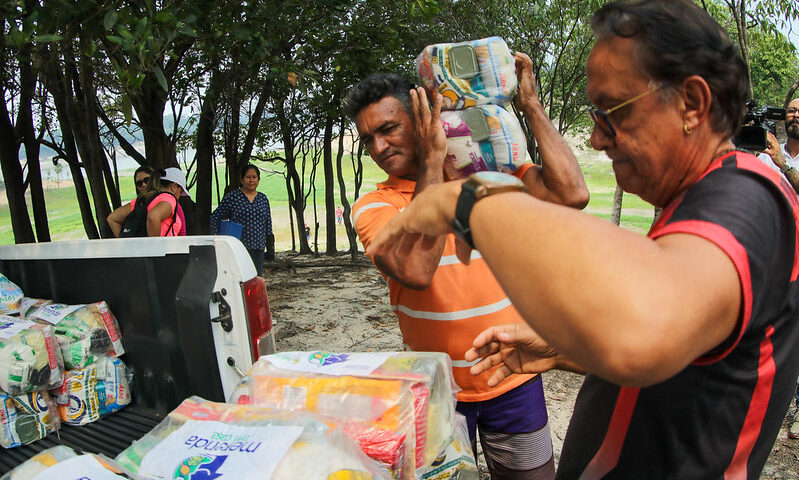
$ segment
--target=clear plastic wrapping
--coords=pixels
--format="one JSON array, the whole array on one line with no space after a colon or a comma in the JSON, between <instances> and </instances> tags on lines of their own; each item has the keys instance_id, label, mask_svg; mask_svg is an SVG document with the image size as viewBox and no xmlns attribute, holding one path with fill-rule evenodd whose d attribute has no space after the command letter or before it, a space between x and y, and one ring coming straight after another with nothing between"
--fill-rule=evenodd
<instances>
[{"instance_id":1,"label":"clear plastic wrapping","mask_svg":"<svg viewBox=\"0 0 799 480\"><path fill-rule=\"evenodd\" d=\"M335 425L321 421L307 412L279 412L266 408L210 402L197 397L189 397L150 432L118 455L115 461L128 470L145 478L188 478L199 469L204 470L210 478L245 480L256 479L288 480L301 479L314 480L349 479L365 480L390 478L388 472L361 452Z\"/></svg>"},{"instance_id":2,"label":"clear plastic wrapping","mask_svg":"<svg viewBox=\"0 0 799 480\"><path fill-rule=\"evenodd\" d=\"M465 480L469 479L478 480L480 477L468 433L466 418L462 415L456 412L456 427L450 440L445 448L431 464L424 467L421 471L417 472L417 479L422 480L447 480L452 479Z\"/></svg>"},{"instance_id":3,"label":"clear plastic wrapping","mask_svg":"<svg viewBox=\"0 0 799 480\"><path fill-rule=\"evenodd\" d=\"M23 296L23 293L19 287L3 275L0 273L0 315L6 315L18 313Z\"/></svg>"},{"instance_id":4,"label":"clear plastic wrapping","mask_svg":"<svg viewBox=\"0 0 799 480\"><path fill-rule=\"evenodd\" d=\"M113 462L101 455L86 454L80 455L67 446L56 446L43 451L22 463L4 475L0 480L55 480L70 479L123 480L130 477L124 477L114 474L123 472Z\"/></svg>"},{"instance_id":5,"label":"clear plastic wrapping","mask_svg":"<svg viewBox=\"0 0 799 480\"><path fill-rule=\"evenodd\" d=\"M52 304L52 300L33 298L27 297L23 297L19 309L19 317L23 319L28 319L28 315L33 312L36 308L40 306Z\"/></svg>"},{"instance_id":6,"label":"clear plastic wrapping","mask_svg":"<svg viewBox=\"0 0 799 480\"><path fill-rule=\"evenodd\" d=\"M44 450L16 467L1 477L0 480L29 480L50 467L55 465L60 462L76 457L78 454L68 447L61 445Z\"/></svg>"},{"instance_id":7,"label":"clear plastic wrapping","mask_svg":"<svg viewBox=\"0 0 799 480\"><path fill-rule=\"evenodd\" d=\"M433 461L449 440L453 431L457 387L452 380L450 359L446 354L425 352L369 353L286 352L262 357L253 365L248 374L231 396L231 403L254 404L282 410L305 410L324 415L339 424L364 452L387 467L396 478L413 478L417 469Z\"/></svg>"},{"instance_id":8,"label":"clear plastic wrapping","mask_svg":"<svg viewBox=\"0 0 799 480\"><path fill-rule=\"evenodd\" d=\"M64 364L67 369L75 369L84 367L94 362L98 355L118 356L124 353L119 326L114 316L110 311L105 301L86 305L45 304L32 309L28 314L28 318L51 325L61 347Z\"/></svg>"},{"instance_id":9,"label":"clear plastic wrapping","mask_svg":"<svg viewBox=\"0 0 799 480\"><path fill-rule=\"evenodd\" d=\"M0 389L12 395L16 395L33 391L53 388L60 384L63 378L64 367L60 349L56 338L52 332L52 328L14 317L0 316Z\"/></svg>"},{"instance_id":10,"label":"clear plastic wrapping","mask_svg":"<svg viewBox=\"0 0 799 480\"><path fill-rule=\"evenodd\" d=\"M477 171L495 171L512 173L527 160L527 147L526 138L519 122L515 115L502 107L494 105L483 105L465 110L441 112L441 119L447 140L447 155L445 161L445 169L448 179L464 178Z\"/></svg>"},{"instance_id":11,"label":"clear plastic wrapping","mask_svg":"<svg viewBox=\"0 0 799 480\"><path fill-rule=\"evenodd\" d=\"M71 425L83 425L93 422L106 415L119 410L131 402L129 383L132 375L122 360L117 358L100 356L96 362L86 367L67 371L64 376L64 381L58 388L53 390L59 414L64 423Z\"/></svg>"},{"instance_id":12,"label":"clear plastic wrapping","mask_svg":"<svg viewBox=\"0 0 799 480\"><path fill-rule=\"evenodd\" d=\"M57 412L55 403L47 391L39 391L18 395L10 395L0 391L0 447L9 448L32 443L43 438L60 427L60 419Z\"/></svg>"},{"instance_id":13,"label":"clear plastic wrapping","mask_svg":"<svg viewBox=\"0 0 799 480\"><path fill-rule=\"evenodd\" d=\"M418 76L422 85L439 91L444 99L443 108L447 110L459 110L489 103L501 105L509 103L515 95L518 83L515 70L515 59L504 40L498 36L473 41L457 43L444 43L427 46L416 59L415 63Z\"/></svg>"}]
</instances>

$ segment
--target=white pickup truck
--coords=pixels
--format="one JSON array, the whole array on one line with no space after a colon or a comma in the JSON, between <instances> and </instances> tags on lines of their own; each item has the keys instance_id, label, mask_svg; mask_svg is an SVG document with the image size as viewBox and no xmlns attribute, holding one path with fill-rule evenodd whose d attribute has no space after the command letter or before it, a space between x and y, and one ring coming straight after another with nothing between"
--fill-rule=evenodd
<instances>
[{"instance_id":1,"label":"white pickup truck","mask_svg":"<svg viewBox=\"0 0 799 480\"><path fill-rule=\"evenodd\" d=\"M83 304L105 300L119 322L125 353L122 358L134 373L131 389L134 403L118 412L81 427L64 426L60 432L28 446L0 451L0 476L40 450L60 444L113 457L147 432L184 399L195 394L214 401L224 401L258 355L273 353L275 349L270 308L264 279L258 275L244 246L236 238L225 236L190 236L186 237L95 240L0 246L0 272L19 286L27 297L49 299L66 304Z\"/></svg>"}]
</instances>

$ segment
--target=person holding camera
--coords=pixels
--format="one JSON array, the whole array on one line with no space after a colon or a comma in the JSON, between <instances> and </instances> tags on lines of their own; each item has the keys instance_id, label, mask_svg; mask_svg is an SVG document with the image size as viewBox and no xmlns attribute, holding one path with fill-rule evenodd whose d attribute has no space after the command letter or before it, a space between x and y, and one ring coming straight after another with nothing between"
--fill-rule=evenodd
<instances>
[{"instance_id":1,"label":"person holding camera","mask_svg":"<svg viewBox=\"0 0 799 480\"><path fill-rule=\"evenodd\" d=\"M768 164L781 171L789 181L796 192L799 193L799 98L795 98L790 102L786 111L786 118L784 124L787 137L787 142L780 145L775 135L770 132L766 133L768 142L767 149L759 155L760 159ZM797 438L799 438L799 424L797 424ZM796 404L799 406L799 399Z\"/></svg>"}]
</instances>

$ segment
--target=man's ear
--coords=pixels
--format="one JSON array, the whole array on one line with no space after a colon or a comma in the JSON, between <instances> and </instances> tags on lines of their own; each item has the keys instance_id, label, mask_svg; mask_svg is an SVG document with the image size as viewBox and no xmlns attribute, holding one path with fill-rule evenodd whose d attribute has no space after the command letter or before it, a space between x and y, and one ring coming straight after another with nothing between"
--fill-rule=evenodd
<instances>
[{"instance_id":1,"label":"man's ear","mask_svg":"<svg viewBox=\"0 0 799 480\"><path fill-rule=\"evenodd\" d=\"M683 80L680 94L681 96L684 110L683 115L683 123L690 132L709 119L711 103L712 103L712 93L705 79L697 75L692 75Z\"/></svg>"}]
</instances>

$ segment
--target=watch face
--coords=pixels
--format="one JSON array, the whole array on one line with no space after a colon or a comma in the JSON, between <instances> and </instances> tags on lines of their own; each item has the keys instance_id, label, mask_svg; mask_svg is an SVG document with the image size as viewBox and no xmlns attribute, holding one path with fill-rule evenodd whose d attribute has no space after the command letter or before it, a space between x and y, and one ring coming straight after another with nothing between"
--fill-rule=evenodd
<instances>
[{"instance_id":1,"label":"watch face","mask_svg":"<svg viewBox=\"0 0 799 480\"><path fill-rule=\"evenodd\" d=\"M491 171L480 171L471 175L483 183L495 185L523 185L523 182L518 178L512 175L506 173Z\"/></svg>"}]
</instances>

